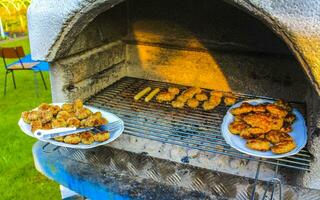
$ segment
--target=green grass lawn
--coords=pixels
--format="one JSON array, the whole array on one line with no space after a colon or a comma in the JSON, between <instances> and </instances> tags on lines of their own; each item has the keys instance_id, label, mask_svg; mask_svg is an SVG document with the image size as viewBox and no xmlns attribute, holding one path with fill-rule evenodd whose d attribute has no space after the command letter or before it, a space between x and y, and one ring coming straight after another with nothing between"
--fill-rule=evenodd
<instances>
[{"instance_id":1,"label":"green grass lawn","mask_svg":"<svg viewBox=\"0 0 320 200\"><path fill-rule=\"evenodd\" d=\"M27 110L34 108L42 102L51 102L51 97L50 88L46 91L43 86L40 77L37 73L37 77L39 82L39 98L36 97L33 72L29 71L19 71L15 73L17 87L16 91L13 86L12 80L10 75L8 80L7 95L3 97L4 74L5 70L1 58L0 63L0 132L1 136L0 143L0 199L22 199L26 200L41 199L61 199L58 184L46 178L35 169L32 154L32 145L37 141L24 134L19 128L17 124L20 117L21 112ZM9 41L5 43L1 42L0 47L9 46L23 46L26 53L30 53L29 42L27 39L19 39L21 40ZM48 87L50 84L48 72L43 73Z\"/></svg>"}]
</instances>

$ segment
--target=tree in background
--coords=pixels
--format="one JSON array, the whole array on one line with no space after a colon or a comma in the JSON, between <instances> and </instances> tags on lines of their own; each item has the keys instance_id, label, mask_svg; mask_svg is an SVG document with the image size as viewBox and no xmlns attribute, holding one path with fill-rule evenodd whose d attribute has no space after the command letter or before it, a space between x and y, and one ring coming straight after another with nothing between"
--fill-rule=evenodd
<instances>
[{"instance_id":1,"label":"tree in background","mask_svg":"<svg viewBox=\"0 0 320 200\"><path fill-rule=\"evenodd\" d=\"M31 1L32 0L0 0L0 35L1 37L5 37L4 33L6 32L13 36L17 34L19 35L23 35L27 33L27 22L26 24L27 19L26 17L27 9Z\"/></svg>"}]
</instances>

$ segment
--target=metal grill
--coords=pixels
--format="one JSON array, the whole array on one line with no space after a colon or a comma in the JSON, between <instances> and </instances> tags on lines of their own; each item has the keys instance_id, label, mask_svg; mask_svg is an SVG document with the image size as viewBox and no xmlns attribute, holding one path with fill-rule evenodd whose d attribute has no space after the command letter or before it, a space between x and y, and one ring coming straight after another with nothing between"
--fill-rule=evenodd
<instances>
[{"instance_id":1,"label":"metal grill","mask_svg":"<svg viewBox=\"0 0 320 200\"><path fill-rule=\"evenodd\" d=\"M125 77L102 91L87 101L87 104L106 109L122 118L125 123L125 129L124 133L135 136L195 149L213 153L221 154L239 158L262 162L287 167L309 171L311 156L306 149L301 150L298 154L289 157L277 159L262 159L244 154L229 146L224 140L220 132L220 127L223 118L228 108L222 103L212 111L205 111L201 108L195 109L183 108L185 109L173 109L170 104L157 103L154 99L147 103L142 100L134 101L133 97L136 93L149 86L153 88L157 87L165 89L171 86L175 86L183 90L187 88L186 86L177 85L155 81L146 80L134 78ZM269 99L271 98L253 96L244 94L235 94L239 101L246 99L262 98ZM290 102L304 114L304 104L295 102Z\"/></svg>"}]
</instances>

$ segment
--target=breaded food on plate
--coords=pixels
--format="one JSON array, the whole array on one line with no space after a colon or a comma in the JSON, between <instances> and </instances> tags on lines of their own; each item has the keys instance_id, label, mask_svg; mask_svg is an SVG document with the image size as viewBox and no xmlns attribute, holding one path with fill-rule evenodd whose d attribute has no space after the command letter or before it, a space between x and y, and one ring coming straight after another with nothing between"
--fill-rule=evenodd
<instances>
[{"instance_id":1,"label":"breaded food on plate","mask_svg":"<svg viewBox=\"0 0 320 200\"><path fill-rule=\"evenodd\" d=\"M73 102L73 106L75 110L80 109L83 107L83 104L82 100L78 99L77 99Z\"/></svg>"},{"instance_id":2,"label":"breaded food on plate","mask_svg":"<svg viewBox=\"0 0 320 200\"><path fill-rule=\"evenodd\" d=\"M33 133L37 130L42 129L42 124L40 120L35 120L31 122L31 130Z\"/></svg>"},{"instance_id":3,"label":"breaded food on plate","mask_svg":"<svg viewBox=\"0 0 320 200\"><path fill-rule=\"evenodd\" d=\"M253 110L253 106L250 104L246 102L242 103L239 107L235 108L233 108L230 112L234 115L240 115L242 114L251 112Z\"/></svg>"},{"instance_id":4,"label":"breaded food on plate","mask_svg":"<svg viewBox=\"0 0 320 200\"><path fill-rule=\"evenodd\" d=\"M293 140L293 139L289 134L278 131L271 131L267 133L266 134L266 139L272 143L273 144L279 143L280 142L289 140Z\"/></svg>"},{"instance_id":5,"label":"breaded food on plate","mask_svg":"<svg viewBox=\"0 0 320 200\"><path fill-rule=\"evenodd\" d=\"M50 108L51 111L54 116L56 116L61 109L60 110L60 106L56 105L51 105Z\"/></svg>"},{"instance_id":6,"label":"breaded food on plate","mask_svg":"<svg viewBox=\"0 0 320 200\"><path fill-rule=\"evenodd\" d=\"M94 140L97 142L103 142L109 139L110 137L110 133L107 131L103 132L102 132L94 134Z\"/></svg>"},{"instance_id":7,"label":"breaded food on plate","mask_svg":"<svg viewBox=\"0 0 320 200\"><path fill-rule=\"evenodd\" d=\"M203 101L208 100L208 96L204 93L199 93L201 94L196 94L195 97L198 101Z\"/></svg>"},{"instance_id":8,"label":"breaded food on plate","mask_svg":"<svg viewBox=\"0 0 320 200\"><path fill-rule=\"evenodd\" d=\"M183 108L185 104L184 102L177 100L171 102L172 107L177 108Z\"/></svg>"},{"instance_id":9,"label":"breaded food on plate","mask_svg":"<svg viewBox=\"0 0 320 200\"><path fill-rule=\"evenodd\" d=\"M265 131L263 129L255 127L250 127L243 129L240 133L240 137L245 138L243 139L247 139L256 138L265 133Z\"/></svg>"},{"instance_id":10,"label":"breaded food on plate","mask_svg":"<svg viewBox=\"0 0 320 200\"><path fill-rule=\"evenodd\" d=\"M261 105L254 105L252 108L252 112L265 112L266 110L266 105L261 104L263 105L259 104Z\"/></svg>"},{"instance_id":11,"label":"breaded food on plate","mask_svg":"<svg viewBox=\"0 0 320 200\"><path fill-rule=\"evenodd\" d=\"M251 113L246 115L242 118L247 124L248 124L253 127L258 127L264 130L267 132L271 130L278 130L282 127L283 123L283 119L272 116L268 113Z\"/></svg>"},{"instance_id":12,"label":"breaded food on plate","mask_svg":"<svg viewBox=\"0 0 320 200\"><path fill-rule=\"evenodd\" d=\"M85 131L87 132L80 133L81 142L84 144L92 144L94 141L94 134L93 134L89 131Z\"/></svg>"},{"instance_id":13,"label":"breaded food on plate","mask_svg":"<svg viewBox=\"0 0 320 200\"><path fill-rule=\"evenodd\" d=\"M52 123L50 122L46 122L48 123L42 124L42 129L44 130L48 130L52 129Z\"/></svg>"},{"instance_id":14,"label":"breaded food on plate","mask_svg":"<svg viewBox=\"0 0 320 200\"><path fill-rule=\"evenodd\" d=\"M291 125L290 124L286 124L286 122L280 129L279 131L286 133L289 133L293 130Z\"/></svg>"},{"instance_id":15,"label":"breaded food on plate","mask_svg":"<svg viewBox=\"0 0 320 200\"><path fill-rule=\"evenodd\" d=\"M76 117L80 120L87 118L92 114L92 111L87 108L83 107L84 108L77 109L75 113L75 117ZM59 116L59 113L58 114Z\"/></svg>"},{"instance_id":16,"label":"breaded food on plate","mask_svg":"<svg viewBox=\"0 0 320 200\"><path fill-rule=\"evenodd\" d=\"M56 119L61 119L65 121L69 118L71 117L70 113L66 111L61 111L57 114Z\"/></svg>"},{"instance_id":17,"label":"breaded food on plate","mask_svg":"<svg viewBox=\"0 0 320 200\"><path fill-rule=\"evenodd\" d=\"M51 124L52 126L52 128L58 128L67 127L67 122L62 118L58 119L53 119Z\"/></svg>"},{"instance_id":18,"label":"breaded food on plate","mask_svg":"<svg viewBox=\"0 0 320 200\"><path fill-rule=\"evenodd\" d=\"M188 100L187 103L188 107L193 108L197 108L199 104L199 101L197 99L193 98L192 98Z\"/></svg>"},{"instance_id":19,"label":"breaded food on plate","mask_svg":"<svg viewBox=\"0 0 320 200\"><path fill-rule=\"evenodd\" d=\"M241 121L235 121L231 123L230 123L228 127L229 131L233 134L237 134L236 135L240 134L240 132L249 127L245 122Z\"/></svg>"},{"instance_id":20,"label":"breaded food on plate","mask_svg":"<svg viewBox=\"0 0 320 200\"><path fill-rule=\"evenodd\" d=\"M81 142L81 138L80 138L79 134L71 134L73 135L69 135L65 136L64 141L65 143L72 144L79 144Z\"/></svg>"},{"instance_id":21,"label":"breaded food on plate","mask_svg":"<svg viewBox=\"0 0 320 200\"><path fill-rule=\"evenodd\" d=\"M270 150L271 146L270 142L268 140L264 139L249 139L251 140L247 140L246 146L251 149L261 151L266 151Z\"/></svg>"},{"instance_id":22,"label":"breaded food on plate","mask_svg":"<svg viewBox=\"0 0 320 200\"><path fill-rule=\"evenodd\" d=\"M22 111L21 117L25 123L30 124L31 122L29 118L29 116L30 112L28 111L24 111L23 113Z\"/></svg>"},{"instance_id":23,"label":"breaded food on plate","mask_svg":"<svg viewBox=\"0 0 320 200\"><path fill-rule=\"evenodd\" d=\"M275 102L273 104L278 106L288 111L289 113L292 109L291 106L286 102L285 101L280 99L281 100L278 100Z\"/></svg>"},{"instance_id":24,"label":"breaded food on plate","mask_svg":"<svg viewBox=\"0 0 320 200\"><path fill-rule=\"evenodd\" d=\"M74 112L74 107L72 103L66 103L62 105L61 110L68 112Z\"/></svg>"},{"instance_id":25,"label":"breaded food on plate","mask_svg":"<svg viewBox=\"0 0 320 200\"><path fill-rule=\"evenodd\" d=\"M59 137L56 137L53 139L59 142L64 142L64 136L57 136Z\"/></svg>"},{"instance_id":26,"label":"breaded food on plate","mask_svg":"<svg viewBox=\"0 0 320 200\"><path fill-rule=\"evenodd\" d=\"M292 124L293 124L296 118L294 114L290 113L289 114L288 113L286 117L285 115L284 122L285 122L291 125Z\"/></svg>"},{"instance_id":27,"label":"breaded food on plate","mask_svg":"<svg viewBox=\"0 0 320 200\"><path fill-rule=\"evenodd\" d=\"M267 111L271 113L271 114L281 118L281 117L285 117L288 113L288 111L284 109L279 106L272 104L268 104L266 107Z\"/></svg>"},{"instance_id":28,"label":"breaded food on plate","mask_svg":"<svg viewBox=\"0 0 320 200\"><path fill-rule=\"evenodd\" d=\"M80 127L80 120L75 117L72 117L68 119L67 122L67 126L70 127L76 127L76 128Z\"/></svg>"},{"instance_id":29,"label":"breaded food on plate","mask_svg":"<svg viewBox=\"0 0 320 200\"><path fill-rule=\"evenodd\" d=\"M51 106L49 104L45 103L41 103L38 107L38 109L43 111L48 110L49 110Z\"/></svg>"},{"instance_id":30,"label":"breaded food on plate","mask_svg":"<svg viewBox=\"0 0 320 200\"><path fill-rule=\"evenodd\" d=\"M103 125L109 122L104 118L96 115L92 115L88 117L85 121L85 126L88 127L94 127Z\"/></svg>"},{"instance_id":31,"label":"breaded food on plate","mask_svg":"<svg viewBox=\"0 0 320 200\"><path fill-rule=\"evenodd\" d=\"M282 154L292 151L296 146L295 142L292 140L287 140L280 142L271 147L271 151L276 154Z\"/></svg>"},{"instance_id":32,"label":"breaded food on plate","mask_svg":"<svg viewBox=\"0 0 320 200\"><path fill-rule=\"evenodd\" d=\"M39 111L35 110L33 110L29 112L28 117L28 121L34 121L39 119L40 118Z\"/></svg>"},{"instance_id":33,"label":"breaded food on plate","mask_svg":"<svg viewBox=\"0 0 320 200\"><path fill-rule=\"evenodd\" d=\"M46 123L51 121L53 119L53 115L51 111L52 110L40 110L39 113L39 118L42 123Z\"/></svg>"}]
</instances>

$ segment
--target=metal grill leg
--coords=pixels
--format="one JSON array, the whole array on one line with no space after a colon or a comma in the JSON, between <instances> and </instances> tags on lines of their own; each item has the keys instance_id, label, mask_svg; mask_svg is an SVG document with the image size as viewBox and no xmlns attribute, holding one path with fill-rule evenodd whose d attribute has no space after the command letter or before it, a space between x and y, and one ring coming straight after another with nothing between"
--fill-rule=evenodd
<instances>
[{"instance_id":1,"label":"metal grill leg","mask_svg":"<svg viewBox=\"0 0 320 200\"><path fill-rule=\"evenodd\" d=\"M265 200L266 199L266 195L268 190L270 186L271 183L272 185L272 189L271 193L270 200L273 200L274 196L274 193L276 185L277 183L279 186L279 200L282 200L282 195L281 180L277 178L277 176L279 168L278 161L276 167L274 175L271 181L268 181L264 194L262 198L262 200Z\"/></svg>"},{"instance_id":2,"label":"metal grill leg","mask_svg":"<svg viewBox=\"0 0 320 200\"><path fill-rule=\"evenodd\" d=\"M250 200L254 200L255 196L256 184L257 186L258 178L260 173L260 169L261 163L259 159L258 164L258 166L256 172L255 179L253 185L253 187Z\"/></svg>"}]
</instances>

